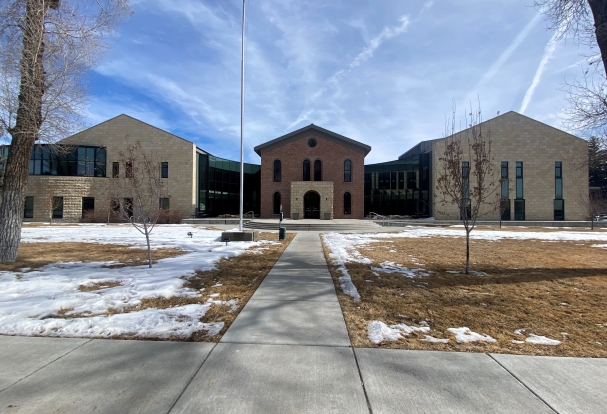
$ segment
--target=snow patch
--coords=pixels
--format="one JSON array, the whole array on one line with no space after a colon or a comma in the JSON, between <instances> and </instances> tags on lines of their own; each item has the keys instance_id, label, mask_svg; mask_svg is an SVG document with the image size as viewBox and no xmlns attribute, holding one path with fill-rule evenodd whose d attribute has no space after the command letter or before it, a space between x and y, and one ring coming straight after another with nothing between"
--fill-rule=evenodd
<instances>
[{"instance_id":1,"label":"snow patch","mask_svg":"<svg viewBox=\"0 0 607 414\"><path fill-rule=\"evenodd\" d=\"M426 334L425 338L419 340L422 341L432 343L448 343L449 341L449 339L445 339L437 338L427 335Z\"/></svg>"},{"instance_id":2,"label":"snow patch","mask_svg":"<svg viewBox=\"0 0 607 414\"><path fill-rule=\"evenodd\" d=\"M488 335L480 334L472 331L467 327L462 327L460 328L448 328L447 330L452 333L456 335L456 342L458 343L483 342L493 343L497 340Z\"/></svg>"},{"instance_id":3,"label":"snow patch","mask_svg":"<svg viewBox=\"0 0 607 414\"><path fill-rule=\"evenodd\" d=\"M427 326L417 327L404 324L398 324L389 326L380 321L371 321L367 327L368 337L371 342L376 345L386 341L395 341L401 338L405 337L414 332L420 332L427 333L431 329Z\"/></svg>"},{"instance_id":4,"label":"snow patch","mask_svg":"<svg viewBox=\"0 0 607 414\"><path fill-rule=\"evenodd\" d=\"M529 334L529 335L525 341L532 344L539 345L545 345L554 346L558 345L562 342L560 341L548 338L544 336L540 336L532 334Z\"/></svg>"}]
</instances>

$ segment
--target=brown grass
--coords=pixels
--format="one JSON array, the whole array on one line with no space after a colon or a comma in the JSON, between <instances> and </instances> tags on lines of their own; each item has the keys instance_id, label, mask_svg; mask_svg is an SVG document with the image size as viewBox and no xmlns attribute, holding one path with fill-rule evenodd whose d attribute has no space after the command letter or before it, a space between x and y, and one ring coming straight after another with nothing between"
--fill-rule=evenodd
<instances>
[{"instance_id":1,"label":"brown grass","mask_svg":"<svg viewBox=\"0 0 607 414\"><path fill-rule=\"evenodd\" d=\"M341 292L336 278L340 276L334 266L330 266L353 345L357 347L375 347L367 338L367 324L373 320L379 320L389 325L400 323L417 326L422 321L427 321L431 328L429 335L439 338L450 338L449 344L431 344L418 340L426 334L411 334L408 338L380 344L381 348L423 349L541 355L607 357L607 272L606 253L603 249L592 247L593 242L544 242L536 240L471 241L471 269L486 272L486 276L451 274L446 270L462 270L464 266L465 238L432 237L426 238L382 240L358 251L375 262L371 265L347 263L347 267L351 277L361 296L361 302L356 302ZM374 276L371 266L379 267L384 261L391 261L409 268L422 268L436 272L430 276L410 278L400 274L378 272L379 276ZM457 344L453 335L446 328L468 327L473 331L489 335L498 340L495 344L483 343ZM524 340L525 336L515 335L514 330L522 328L531 333L563 341L557 346L514 344L511 340Z\"/></svg>"},{"instance_id":2,"label":"brown grass","mask_svg":"<svg viewBox=\"0 0 607 414\"><path fill-rule=\"evenodd\" d=\"M213 304L201 321L206 323L215 322L224 322L224 326L220 333L212 337L205 336L205 332L196 333L190 338L171 337L166 340L215 342L219 340L237 316L295 236L295 233L287 233L287 239L279 244L266 246L262 254L251 251L232 258L225 258L216 263L216 269L203 272L197 272L195 276L188 279L186 287L198 290L204 289L199 297L192 298L174 297L168 299L164 298L144 299L140 306L119 311L124 312L137 311L149 308L163 309L191 304L204 304L213 294L220 293L212 300L227 301L238 298L238 309L232 312L229 306ZM278 233L262 232L258 240L267 240L278 241ZM107 314L113 314L117 312L111 309ZM154 340L158 338L143 338L139 337L136 339L149 339ZM125 340L130 338L120 337Z\"/></svg>"},{"instance_id":3,"label":"brown grass","mask_svg":"<svg viewBox=\"0 0 607 414\"><path fill-rule=\"evenodd\" d=\"M37 269L49 264L64 262L72 262L76 261L87 262L106 262L111 260L117 262L106 267L120 267L141 265L147 263L147 250L123 245L102 244L74 242L59 242L55 243L43 242L33 242L31 243L21 243L16 261L12 263L0 264L0 271L7 271L18 272L25 268ZM152 251L152 262L155 263L161 259L178 256L187 253L177 248L161 248Z\"/></svg>"}]
</instances>

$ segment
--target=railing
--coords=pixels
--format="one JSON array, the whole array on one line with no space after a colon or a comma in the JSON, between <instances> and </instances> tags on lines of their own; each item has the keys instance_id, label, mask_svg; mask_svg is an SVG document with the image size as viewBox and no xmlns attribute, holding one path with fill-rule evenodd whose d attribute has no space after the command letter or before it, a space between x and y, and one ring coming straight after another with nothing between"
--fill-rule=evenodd
<instances>
[{"instance_id":1,"label":"railing","mask_svg":"<svg viewBox=\"0 0 607 414\"><path fill-rule=\"evenodd\" d=\"M384 215L382 215L372 212L370 212L369 215L370 218L375 220L380 219L382 220L382 226L385 226L385 222L386 218Z\"/></svg>"},{"instance_id":2,"label":"railing","mask_svg":"<svg viewBox=\"0 0 607 414\"><path fill-rule=\"evenodd\" d=\"M254 213L255 215L254 211L250 211L248 212L243 214L243 218L247 216L248 215L250 215L250 218L253 219L254 219Z\"/></svg>"}]
</instances>

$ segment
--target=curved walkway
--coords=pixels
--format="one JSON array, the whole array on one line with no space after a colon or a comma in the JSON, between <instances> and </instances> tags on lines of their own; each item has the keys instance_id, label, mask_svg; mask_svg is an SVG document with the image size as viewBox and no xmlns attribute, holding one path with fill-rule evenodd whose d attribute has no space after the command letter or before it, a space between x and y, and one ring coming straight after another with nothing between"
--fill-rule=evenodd
<instances>
[{"instance_id":1,"label":"curved walkway","mask_svg":"<svg viewBox=\"0 0 607 414\"><path fill-rule=\"evenodd\" d=\"M201 343L0 337L0 412L39 413L61 412L66 413L356 413L435 412L466 413L488 412L503 413L602 413L607 396L607 360L484 354L351 348L333 284L325 262L318 233L299 233L279 260L218 344Z\"/></svg>"}]
</instances>

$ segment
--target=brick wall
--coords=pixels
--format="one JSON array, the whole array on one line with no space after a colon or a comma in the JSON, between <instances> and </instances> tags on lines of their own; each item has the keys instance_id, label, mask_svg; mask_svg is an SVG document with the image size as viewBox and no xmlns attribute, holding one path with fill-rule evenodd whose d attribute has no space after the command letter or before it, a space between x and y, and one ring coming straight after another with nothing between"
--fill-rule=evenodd
<instances>
[{"instance_id":1,"label":"brick wall","mask_svg":"<svg viewBox=\"0 0 607 414\"><path fill-rule=\"evenodd\" d=\"M314 163L318 158L322 163L322 181L329 181L333 183L333 218L338 219L347 218L360 219L364 218L364 160L365 154L341 145L318 134L312 132L302 136L294 141L273 149L262 152L261 159L261 218L268 218L277 217L273 213L273 195L276 191L280 192L285 217L290 217L290 211L303 211L303 197L299 198L300 206L291 206L291 182L303 180L303 163L306 159L310 160L310 170L311 180L314 180ZM352 214L344 215L343 198L345 192L350 192L352 197ZM344 162L347 158L352 161L352 182L344 182ZM281 182L274 182L274 162L277 158L281 161L282 171ZM308 141L312 137L318 141L315 147L308 146Z\"/></svg>"}]
</instances>

